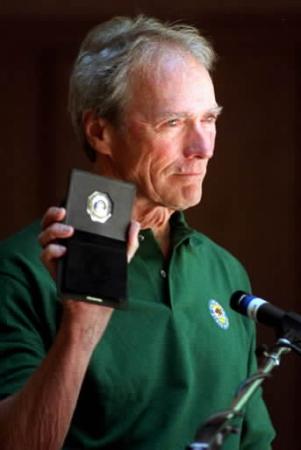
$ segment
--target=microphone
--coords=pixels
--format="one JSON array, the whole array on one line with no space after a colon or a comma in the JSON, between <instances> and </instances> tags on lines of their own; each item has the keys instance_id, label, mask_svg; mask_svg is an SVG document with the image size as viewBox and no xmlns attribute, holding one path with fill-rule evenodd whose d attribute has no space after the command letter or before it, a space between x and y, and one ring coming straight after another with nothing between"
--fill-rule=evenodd
<instances>
[{"instance_id":1,"label":"microphone","mask_svg":"<svg viewBox=\"0 0 301 450\"><path fill-rule=\"evenodd\" d=\"M236 291L231 295L230 304L231 308L237 312L267 326L274 327L279 333L286 333L291 331L301 338L301 316L293 312L287 312L275 306L263 299L242 291Z\"/></svg>"}]
</instances>

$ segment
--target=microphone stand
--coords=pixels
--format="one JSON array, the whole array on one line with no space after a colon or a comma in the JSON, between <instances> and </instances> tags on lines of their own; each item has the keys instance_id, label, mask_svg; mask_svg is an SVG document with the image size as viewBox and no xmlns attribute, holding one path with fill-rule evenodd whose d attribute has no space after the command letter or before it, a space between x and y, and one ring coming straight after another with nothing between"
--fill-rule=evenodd
<instances>
[{"instance_id":1,"label":"microphone stand","mask_svg":"<svg viewBox=\"0 0 301 450\"><path fill-rule=\"evenodd\" d=\"M245 380L239 388L230 408L212 416L206 421L204 425L199 428L196 435L196 441L189 445L185 450L216 450L221 449L225 439L229 434L238 433L238 429L230 423L232 420L242 415L242 410L251 397L267 377L269 377L272 370L276 367L280 365L281 356L293 350L301 355L301 347L300 336L297 337L293 331L288 331L283 337L279 338L274 346L268 351L264 352L265 359L264 363L260 366L257 372Z\"/></svg>"}]
</instances>

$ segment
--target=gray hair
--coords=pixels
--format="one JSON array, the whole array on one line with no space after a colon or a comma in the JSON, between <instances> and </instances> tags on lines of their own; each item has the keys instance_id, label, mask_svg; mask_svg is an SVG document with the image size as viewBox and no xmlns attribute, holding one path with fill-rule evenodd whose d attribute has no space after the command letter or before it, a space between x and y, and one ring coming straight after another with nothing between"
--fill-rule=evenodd
<instances>
[{"instance_id":1,"label":"gray hair","mask_svg":"<svg viewBox=\"0 0 301 450\"><path fill-rule=\"evenodd\" d=\"M69 93L69 110L74 129L91 161L95 160L95 153L87 141L84 133L82 120L84 111L92 110L99 116L107 119L114 123L119 120L128 98L130 71L142 64L149 65L150 58L158 49L162 50L162 44L166 47L175 47L184 52L189 53L199 61L208 71L212 69L215 58L214 50L206 39L200 35L196 28L188 25L163 23L156 19L143 16L139 16L135 18L116 17L93 28L87 35L82 44L71 75Z\"/></svg>"}]
</instances>

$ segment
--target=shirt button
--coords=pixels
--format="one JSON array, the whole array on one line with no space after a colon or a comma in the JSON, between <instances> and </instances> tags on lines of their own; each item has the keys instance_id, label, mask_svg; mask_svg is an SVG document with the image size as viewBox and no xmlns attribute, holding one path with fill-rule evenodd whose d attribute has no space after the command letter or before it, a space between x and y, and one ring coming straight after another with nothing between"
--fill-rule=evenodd
<instances>
[{"instance_id":1,"label":"shirt button","mask_svg":"<svg viewBox=\"0 0 301 450\"><path fill-rule=\"evenodd\" d=\"M145 237L141 234L140 235L139 233L138 238L140 242L144 241Z\"/></svg>"},{"instance_id":2,"label":"shirt button","mask_svg":"<svg viewBox=\"0 0 301 450\"><path fill-rule=\"evenodd\" d=\"M161 269L160 274L162 278L166 278L167 276L167 274L165 270L163 269Z\"/></svg>"}]
</instances>

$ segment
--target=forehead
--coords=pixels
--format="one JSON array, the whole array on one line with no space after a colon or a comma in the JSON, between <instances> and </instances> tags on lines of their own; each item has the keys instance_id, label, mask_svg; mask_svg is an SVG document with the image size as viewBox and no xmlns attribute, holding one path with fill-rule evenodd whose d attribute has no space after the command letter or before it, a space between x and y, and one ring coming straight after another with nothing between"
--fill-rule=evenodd
<instances>
[{"instance_id":1,"label":"forehead","mask_svg":"<svg viewBox=\"0 0 301 450\"><path fill-rule=\"evenodd\" d=\"M213 84L210 76L206 68L192 56L178 51L166 51L155 55L146 63L136 68L131 75L130 86L130 92L131 96L129 106L131 111L143 111L149 114L154 114L165 109L176 112L186 112L197 113L202 109L207 110L216 106L215 94Z\"/></svg>"}]
</instances>

